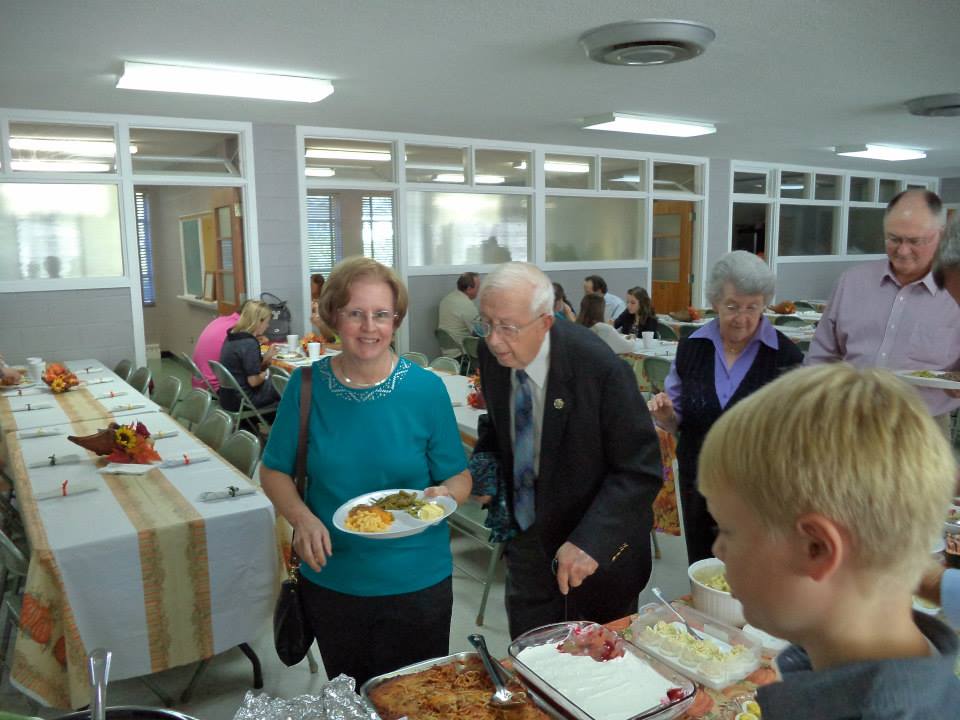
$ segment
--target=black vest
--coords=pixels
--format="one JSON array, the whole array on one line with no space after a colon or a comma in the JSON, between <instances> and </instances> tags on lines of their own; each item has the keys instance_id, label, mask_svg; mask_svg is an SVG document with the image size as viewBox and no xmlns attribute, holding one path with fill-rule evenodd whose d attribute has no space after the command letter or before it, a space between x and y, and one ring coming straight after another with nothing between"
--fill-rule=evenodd
<instances>
[{"instance_id":1,"label":"black vest","mask_svg":"<svg viewBox=\"0 0 960 720\"><path fill-rule=\"evenodd\" d=\"M682 416L677 447L677 456L681 484L686 487L696 487L698 457L707 432L721 415L739 401L775 379L783 372L802 363L803 355L795 344L777 330L778 350L760 342L757 356L725 408L721 407L715 388L715 367L716 349L712 341L706 338L689 338L680 343L676 359L676 370L682 382Z\"/></svg>"}]
</instances>

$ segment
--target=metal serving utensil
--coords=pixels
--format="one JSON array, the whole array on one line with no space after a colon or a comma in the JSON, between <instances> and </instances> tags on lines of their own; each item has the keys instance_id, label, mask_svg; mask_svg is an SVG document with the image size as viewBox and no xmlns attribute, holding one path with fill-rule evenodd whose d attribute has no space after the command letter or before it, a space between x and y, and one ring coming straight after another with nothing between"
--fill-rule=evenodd
<instances>
[{"instance_id":1,"label":"metal serving utensil","mask_svg":"<svg viewBox=\"0 0 960 720\"><path fill-rule=\"evenodd\" d=\"M494 692L490 699L490 704L496 707L503 708L516 707L526 702L526 693L522 691L512 692L505 686L495 666L496 662L490 656L483 636L479 634L470 634L467 639L476 649L495 688Z\"/></svg>"},{"instance_id":2,"label":"metal serving utensil","mask_svg":"<svg viewBox=\"0 0 960 720\"><path fill-rule=\"evenodd\" d=\"M685 618L664 598L661 590L657 587L652 587L651 591L660 602L662 604L674 615L675 615L684 626L686 630L690 635L698 640L704 640L703 636L692 629Z\"/></svg>"}]
</instances>

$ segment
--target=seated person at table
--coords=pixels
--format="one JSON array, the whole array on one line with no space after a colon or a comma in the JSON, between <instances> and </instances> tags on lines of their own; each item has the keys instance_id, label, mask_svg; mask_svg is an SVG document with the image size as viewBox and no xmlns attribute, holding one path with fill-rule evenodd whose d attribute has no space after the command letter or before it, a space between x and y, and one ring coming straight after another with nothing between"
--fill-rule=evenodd
<instances>
[{"instance_id":1,"label":"seated person at table","mask_svg":"<svg viewBox=\"0 0 960 720\"><path fill-rule=\"evenodd\" d=\"M596 275L592 275L584 278L583 289L585 294L596 294L603 298L605 302L604 322L611 322L623 312L626 307L625 302L619 297L608 291L606 281L600 276Z\"/></svg>"},{"instance_id":2,"label":"seated person at table","mask_svg":"<svg viewBox=\"0 0 960 720\"><path fill-rule=\"evenodd\" d=\"M227 332L235 325L240 318L240 313L234 312L227 315L220 315L207 324L198 337L192 356L194 362L214 390L219 390L219 382L209 365L210 359L219 361L223 345L226 341ZM194 388L205 388L204 382L194 376L191 383Z\"/></svg>"},{"instance_id":3,"label":"seated person at table","mask_svg":"<svg viewBox=\"0 0 960 720\"><path fill-rule=\"evenodd\" d=\"M669 432L678 432L677 454L685 540L689 563L709 557L716 529L696 482L700 448L710 427L726 410L788 369L801 364L803 357L796 345L777 330L762 314L774 293L774 275L765 263L748 251L734 251L723 256L712 268L708 279L707 294L718 316L681 343L665 383L665 391L650 399L648 406L656 424Z\"/></svg>"},{"instance_id":4,"label":"seated person at table","mask_svg":"<svg viewBox=\"0 0 960 720\"><path fill-rule=\"evenodd\" d=\"M764 719L805 718L820 720L863 718L910 720L956 718L960 707L960 680L953 674L959 645L957 635L936 618L912 610L912 594L942 523L953 490L956 467L951 448L915 391L884 371L836 365L798 370L756 392L718 420L708 434L701 455L700 487L720 530L713 551L725 564L725 574L733 595L741 600L747 623L794 643L776 659L783 680L758 689L757 698Z\"/></svg>"},{"instance_id":5,"label":"seated person at table","mask_svg":"<svg viewBox=\"0 0 960 720\"><path fill-rule=\"evenodd\" d=\"M325 282L324 276L320 273L315 273L310 276L311 288L311 315L310 320L318 335L322 337L325 342L335 342L336 338L335 333L324 323L319 314L319 302Z\"/></svg>"},{"instance_id":6,"label":"seated person at table","mask_svg":"<svg viewBox=\"0 0 960 720\"><path fill-rule=\"evenodd\" d=\"M9 366L5 362L2 355L0 355L0 385L14 385L20 383L24 373Z\"/></svg>"},{"instance_id":7,"label":"seated person at table","mask_svg":"<svg viewBox=\"0 0 960 720\"><path fill-rule=\"evenodd\" d=\"M580 307L580 312L577 318L577 323L591 329L597 335L617 354L630 353L635 352L634 344L621 335L610 325L603 321L605 305L603 297L591 294L583 297Z\"/></svg>"},{"instance_id":8,"label":"seated person at table","mask_svg":"<svg viewBox=\"0 0 960 720\"><path fill-rule=\"evenodd\" d=\"M279 395L271 383L267 383L267 370L280 345L272 345L265 354L261 354L260 343L257 337L263 334L267 327L271 318L271 309L262 301L248 301L243 307L239 320L227 334L226 340L222 348L219 361L232 375L256 407L263 407L279 401ZM219 399L222 407L229 411L237 411L242 403L239 395L234 389L219 387Z\"/></svg>"},{"instance_id":9,"label":"seated person at table","mask_svg":"<svg viewBox=\"0 0 960 720\"><path fill-rule=\"evenodd\" d=\"M642 332L647 331L654 332L658 331L658 318L650 297L644 288L638 286L628 290L627 299L627 308L614 320L614 328L626 335L633 335L640 338Z\"/></svg>"},{"instance_id":10,"label":"seated person at table","mask_svg":"<svg viewBox=\"0 0 960 720\"><path fill-rule=\"evenodd\" d=\"M559 283L553 282L554 298L553 314L556 319L565 319L574 322L576 321L576 316L569 301L566 298L564 289Z\"/></svg>"},{"instance_id":11,"label":"seated person at table","mask_svg":"<svg viewBox=\"0 0 960 720\"><path fill-rule=\"evenodd\" d=\"M479 289L479 274L475 272L465 272L458 277L455 288L442 298L438 307L438 329L446 332L457 344L458 348L443 348L443 354L449 357L458 357L463 354L463 343L464 339L473 335L473 327L478 314L477 308L474 302Z\"/></svg>"},{"instance_id":12,"label":"seated person at table","mask_svg":"<svg viewBox=\"0 0 960 720\"><path fill-rule=\"evenodd\" d=\"M321 317L342 339L342 354L312 363L307 468L310 480L305 500L300 500L294 482L303 371L296 369L285 392L262 460L261 479L265 493L294 528L294 546L301 559L300 592L306 616L314 631L328 678L344 672L361 684L369 678L422 660L448 655L452 607L452 564L448 525L443 521L416 535L377 541L339 530L331 521L336 508L361 494L395 488L424 490L426 494L450 495L458 502L465 501L472 487L451 402L440 378L392 352L391 342L407 311L408 292L394 271L369 258L357 257L340 262L330 275L320 301Z\"/></svg>"}]
</instances>

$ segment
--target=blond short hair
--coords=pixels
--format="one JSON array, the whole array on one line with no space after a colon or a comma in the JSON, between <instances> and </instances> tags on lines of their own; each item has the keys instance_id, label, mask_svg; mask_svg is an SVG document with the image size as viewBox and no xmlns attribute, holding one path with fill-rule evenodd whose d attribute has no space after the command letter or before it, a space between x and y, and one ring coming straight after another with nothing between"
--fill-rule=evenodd
<instances>
[{"instance_id":1,"label":"blond short hair","mask_svg":"<svg viewBox=\"0 0 960 720\"><path fill-rule=\"evenodd\" d=\"M896 571L907 583L919 579L932 544L940 532L954 486L956 466L950 446L915 391L886 371L871 369L859 370L842 363L795 370L753 394L723 415L708 433L699 460L699 486L706 497L732 490L754 511L759 521L775 535L787 532L801 513L819 513L842 525L854 540L853 556L860 566L870 570Z\"/></svg>"},{"instance_id":2,"label":"blond short hair","mask_svg":"<svg viewBox=\"0 0 960 720\"><path fill-rule=\"evenodd\" d=\"M239 319L233 328L233 332L246 332L252 334L259 324L271 317L272 312L268 305L261 301L247 301L242 307Z\"/></svg>"},{"instance_id":3,"label":"blond short hair","mask_svg":"<svg viewBox=\"0 0 960 720\"><path fill-rule=\"evenodd\" d=\"M394 297L395 329L402 323L408 308L408 295L407 290L400 278L392 269L370 258L358 256L346 259L337 264L328 276L318 301L318 312L325 325L332 329L337 327L337 313L349 303L352 284L359 280L386 283L390 288Z\"/></svg>"}]
</instances>

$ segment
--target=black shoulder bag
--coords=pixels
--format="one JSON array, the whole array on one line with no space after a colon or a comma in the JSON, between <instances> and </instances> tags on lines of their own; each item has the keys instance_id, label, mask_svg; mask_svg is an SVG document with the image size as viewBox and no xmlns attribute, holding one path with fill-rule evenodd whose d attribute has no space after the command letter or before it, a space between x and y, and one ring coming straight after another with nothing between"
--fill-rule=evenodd
<instances>
[{"instance_id":1,"label":"black shoulder bag","mask_svg":"<svg viewBox=\"0 0 960 720\"><path fill-rule=\"evenodd\" d=\"M291 555L286 578L282 584L275 608L273 621L275 646L279 659L287 666L296 665L305 657L314 640L314 634L305 615L300 592L299 558L293 546L293 536L291 536ZM312 378L311 369L308 365L301 369L300 418L297 452L295 482L299 496L303 499L306 491L306 463Z\"/></svg>"}]
</instances>

